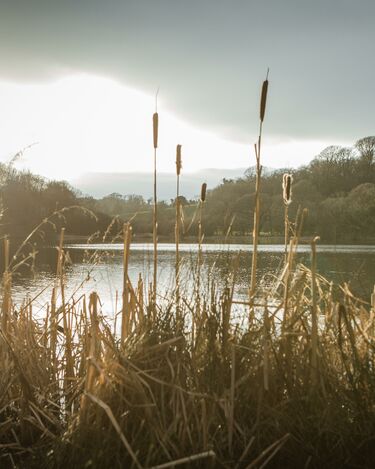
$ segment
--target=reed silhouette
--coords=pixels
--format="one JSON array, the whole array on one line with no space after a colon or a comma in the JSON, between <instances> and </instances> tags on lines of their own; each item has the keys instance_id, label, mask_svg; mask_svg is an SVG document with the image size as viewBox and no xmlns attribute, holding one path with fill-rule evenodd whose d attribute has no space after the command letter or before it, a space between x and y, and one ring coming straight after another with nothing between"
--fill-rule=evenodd
<instances>
[{"instance_id":1,"label":"reed silhouette","mask_svg":"<svg viewBox=\"0 0 375 469\"><path fill-rule=\"evenodd\" d=\"M199 255L192 269L195 273L194 296L184 284L180 269L179 240L184 228L181 213L179 186L181 166L181 145L176 150L177 185L175 218L176 272L175 290L166 294L158 290L156 150L158 145L158 114L154 113L153 283L147 287L140 275L137 285L133 285L128 274L131 257L132 223L122 225L119 234L124 244L123 267L123 287L121 307L111 320L101 310L100 293L66 296L65 267L67 256L63 233L61 229L56 258L56 277L44 318L35 314L36 298L26 298L20 307L12 302L12 277L29 259L20 247L10 259L10 240L5 238L0 339L0 467L135 467L139 468L204 467L260 468L271 467L371 467L375 458L372 441L375 428L373 414L375 406L374 353L375 327L375 288L369 304L353 295L347 284L335 285L317 272L317 236L311 240L311 266L296 263L296 254L307 215L306 209L299 210L294 224L284 215L286 252L284 269L271 285L263 282L257 271L257 247L260 217L261 157L262 126L265 115L268 77L262 86L259 137L256 147L256 188L254 211L253 256L248 300L240 301L235 297L238 257L233 260L225 286L221 289L204 265L203 232L207 185L203 184L197 210ZM291 201L292 177L286 173L280 192L286 207ZM114 221L105 233L110 234Z\"/></svg>"}]
</instances>

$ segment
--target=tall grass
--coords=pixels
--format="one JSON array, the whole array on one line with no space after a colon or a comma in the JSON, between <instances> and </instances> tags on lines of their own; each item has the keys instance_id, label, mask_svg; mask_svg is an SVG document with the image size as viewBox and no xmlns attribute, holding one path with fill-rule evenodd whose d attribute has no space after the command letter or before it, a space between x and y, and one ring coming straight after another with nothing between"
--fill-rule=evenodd
<instances>
[{"instance_id":1,"label":"tall grass","mask_svg":"<svg viewBox=\"0 0 375 469\"><path fill-rule=\"evenodd\" d=\"M203 259L202 246L204 238L203 225L203 213L204 205L206 200L207 184L202 182L198 210L198 243L197 274L197 303L199 306L200 300L200 292L201 274L201 270Z\"/></svg>"},{"instance_id":2,"label":"tall grass","mask_svg":"<svg viewBox=\"0 0 375 469\"><path fill-rule=\"evenodd\" d=\"M154 303L156 303L157 289L157 269L158 265L157 250L158 237L157 233L158 229L157 199L157 158L158 136L159 119L157 109L153 116L153 135L154 157L154 170L153 193L153 243L154 247L153 258L154 261L153 266L153 290L152 292Z\"/></svg>"},{"instance_id":3,"label":"tall grass","mask_svg":"<svg viewBox=\"0 0 375 469\"><path fill-rule=\"evenodd\" d=\"M130 247L132 232L132 228L129 223L125 223L123 229L124 240L123 261L123 299L122 306L121 339L123 343L128 334L130 317L130 307L129 288L128 271L130 252Z\"/></svg>"},{"instance_id":4,"label":"tall grass","mask_svg":"<svg viewBox=\"0 0 375 469\"><path fill-rule=\"evenodd\" d=\"M283 176L282 188L283 192L284 212L284 233L285 243L284 241L285 247L285 263L287 260L288 251L289 235L290 228L289 225L289 206L292 201L292 186L293 178L291 174L285 173Z\"/></svg>"},{"instance_id":5,"label":"tall grass","mask_svg":"<svg viewBox=\"0 0 375 469\"><path fill-rule=\"evenodd\" d=\"M122 337L115 334L101 311L98 294L94 292L88 298L72 299L57 307L55 326L33 318L29 305L11 309L7 332L1 331L0 424L1 466L42 467L151 467L173 467L180 461L194 463L191 467L291 467L349 467L355 463L370 466L374 453L371 441L374 430L373 409L375 405L374 354L374 317L363 302L352 295L347 287L334 287L317 273L313 262L313 270L299 264L291 273L288 300L288 315L282 330L285 283L281 282L274 295L259 301L254 320L240 325L232 310L231 296L224 290L221 295L212 284L206 285L205 297L193 339L190 329L194 308L189 293L181 292L181 329L174 313L174 293L155 309L152 297L141 303L134 287L129 282L129 317L127 335ZM56 350L51 353L51 336L57 334ZM64 317L69 317L69 335L64 323ZM51 355L56 357L55 364L51 363Z\"/></svg>"},{"instance_id":6,"label":"tall grass","mask_svg":"<svg viewBox=\"0 0 375 469\"><path fill-rule=\"evenodd\" d=\"M179 317L180 291L180 260L179 249L181 226L181 212L180 189L180 177L182 165L181 145L177 145L176 150L176 203L175 226L175 251L176 255L175 262L176 293L176 313Z\"/></svg>"},{"instance_id":7,"label":"tall grass","mask_svg":"<svg viewBox=\"0 0 375 469\"><path fill-rule=\"evenodd\" d=\"M260 200L261 178L261 173L262 169L261 162L261 155L262 133L263 123L265 115L268 89L268 70L266 78L263 83L261 92L259 134L257 143L254 145L256 161L256 172L255 195L254 220L253 227L253 250L250 285L249 293L251 302L253 301L256 290L257 262L257 254L260 219Z\"/></svg>"},{"instance_id":8,"label":"tall grass","mask_svg":"<svg viewBox=\"0 0 375 469\"><path fill-rule=\"evenodd\" d=\"M9 241L5 240L5 271L3 277L0 340L0 467L55 468L118 468L123 467L146 468L198 467L227 468L295 468L372 467L375 456L373 437L375 429L375 289L370 304L354 296L347 285L334 285L319 275L317 268L317 237L311 241L311 267L297 264L296 254L307 212L301 209L294 224L288 224L288 250L284 268L272 285L264 284L258 276L256 257L260 215L261 139L268 82L262 88L259 140L256 146L257 168L257 186L254 216L253 255L249 301L235 300L239 256L235 258L223 288L209 275L200 283L204 261L202 249L203 236L202 211L206 196L206 185L202 184L198 220L198 251L195 284L186 289L179 268L179 174L181 167L181 147L177 148L176 248L176 291L157 297L157 214L154 207L154 266L152 287L146 291L141 275L136 286L129 280L128 269L131 259L131 224L123 226L123 291L121 312L107 318L102 310L99 292L66 298L64 233L62 229L57 252L57 272L45 318L37 318L33 313L34 302L30 299L17 307L12 300L12 273L19 263L9 259ZM154 116L154 200L156 204L157 121ZM284 200L290 200L292 193L285 188ZM117 315L122 324L117 329Z\"/></svg>"}]
</instances>

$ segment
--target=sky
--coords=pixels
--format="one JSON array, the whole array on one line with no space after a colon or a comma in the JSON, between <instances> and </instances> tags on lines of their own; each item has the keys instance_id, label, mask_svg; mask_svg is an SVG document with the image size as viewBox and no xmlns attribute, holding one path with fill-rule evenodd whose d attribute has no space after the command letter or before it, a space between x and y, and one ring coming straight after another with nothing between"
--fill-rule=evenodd
<instances>
[{"instance_id":1,"label":"sky","mask_svg":"<svg viewBox=\"0 0 375 469\"><path fill-rule=\"evenodd\" d=\"M30 145L17 164L50 178L63 178L80 184L87 173L139 173L152 171L152 116L157 88L160 131L158 167L161 172L174 172L175 146L182 143L184 169L186 173L212 168L226 170L254 165L253 144L257 139L260 89L268 67L270 68L268 105L264 127L263 165L270 167L300 166L307 163L326 146L332 144L351 145L359 138L375 133L375 63L372 56L375 39L375 2L371 0L261 0L105 0L0 0L0 161L8 161L14 153Z\"/></svg>"}]
</instances>

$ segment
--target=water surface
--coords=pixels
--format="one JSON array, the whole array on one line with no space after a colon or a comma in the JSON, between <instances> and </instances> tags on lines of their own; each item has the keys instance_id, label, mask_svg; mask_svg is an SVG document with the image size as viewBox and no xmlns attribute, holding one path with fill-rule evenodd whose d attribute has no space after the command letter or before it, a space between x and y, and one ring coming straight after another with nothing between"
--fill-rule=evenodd
<instances>
[{"instance_id":1,"label":"water surface","mask_svg":"<svg viewBox=\"0 0 375 469\"><path fill-rule=\"evenodd\" d=\"M100 296L104 312L110 315L119 309L120 302L115 299L121 296L123 281L122 259L123 255L121 244L76 244L64 246L73 262L67 266L65 280L67 297L73 294L76 299L83 294L96 290ZM340 283L348 282L356 294L368 300L375 283L375 246L340 246L318 245L318 272L330 279ZM239 244L208 244L203 246L203 283L209 276L219 285L223 285L230 274L234 262L238 264L236 298L246 298L250 274L252 251L252 246ZM16 304L20 304L25 297L35 298L36 310L42 310L50 298L55 278L55 264L56 250L52 250L47 257L42 255L34 274L15 278L13 284L13 294ZM135 286L140 273L146 286L152 278L152 268L153 246L148 244L133 244L131 248L129 268L129 276ZM160 293L174 288L175 251L175 244L158 244L158 282ZM258 274L259 278L269 274L277 276L282 269L284 245L259 245ZM197 255L197 244L181 244L180 249L183 266L182 270L183 284L187 295L192 294L193 278ZM298 247L297 261L310 266L310 245L302 245Z\"/></svg>"}]
</instances>

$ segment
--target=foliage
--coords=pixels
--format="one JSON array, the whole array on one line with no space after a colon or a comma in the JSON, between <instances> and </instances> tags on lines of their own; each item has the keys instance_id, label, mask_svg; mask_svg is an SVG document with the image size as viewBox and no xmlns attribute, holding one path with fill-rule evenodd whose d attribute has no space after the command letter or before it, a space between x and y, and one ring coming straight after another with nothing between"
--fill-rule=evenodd
<instances>
[{"instance_id":1,"label":"foliage","mask_svg":"<svg viewBox=\"0 0 375 469\"><path fill-rule=\"evenodd\" d=\"M311 236L318 232L324 242L364 242L375 238L374 206L375 174L375 137L366 137L357 141L351 149L334 146L327 147L308 165L295 170L287 169L293 176L293 199L289 211L290 220L294 219L300 206L309 210L304 232ZM103 233L114 216L127 221L131 220L135 236L149 236L152 232L152 204L140 195L130 194L124 196L115 192L98 200L80 194L65 182L49 181L28 172L17 172L12 165L1 164L0 169L0 195L3 207L2 232L14 238L22 238L43 218L48 216L57 209L72 205L81 205L93 211L99 218L97 226L93 220L82 219L82 214L76 213L69 215L67 222L67 234L87 235L98 229ZM204 231L206 236L225 236L229 229L232 236L251 234L253 227L252 212L255 200L255 172L250 168L243 177L236 180L226 179L218 186L208 191L204 209ZM284 214L282 199L282 176L286 169L272 171L264 167L262 179L260 199L261 204L260 231L266 235L281 236ZM158 203L159 235L168 239L174 239L175 199ZM184 217L185 235L197 235L196 211L198 201L188 200L181 196Z\"/></svg>"},{"instance_id":2,"label":"foliage","mask_svg":"<svg viewBox=\"0 0 375 469\"><path fill-rule=\"evenodd\" d=\"M132 287L127 334L121 338L113 332L113 323L100 312L98 295L73 297L60 304L49 303L46 317L39 321L31 316L33 303L26 303L18 310L2 307L0 338L0 467L56 468L75 467L109 468L132 467L176 467L181 458L185 463L184 467L270 468L287 467L371 467L375 457L372 441L374 432L375 386L373 371L375 330L374 313L345 287L335 286L300 264L293 272L291 281L287 282L284 275L272 286L259 292L260 303L250 315L246 302L240 323L234 312L231 290L236 286L230 280L221 292L209 280L199 294L199 301L188 292L181 292L180 317L177 321L175 297L173 291L156 305L147 302L142 287ZM316 284L316 308L321 317L313 362L312 283ZM289 300L286 311L285 292ZM273 297L265 300L272 289Z\"/></svg>"}]
</instances>

